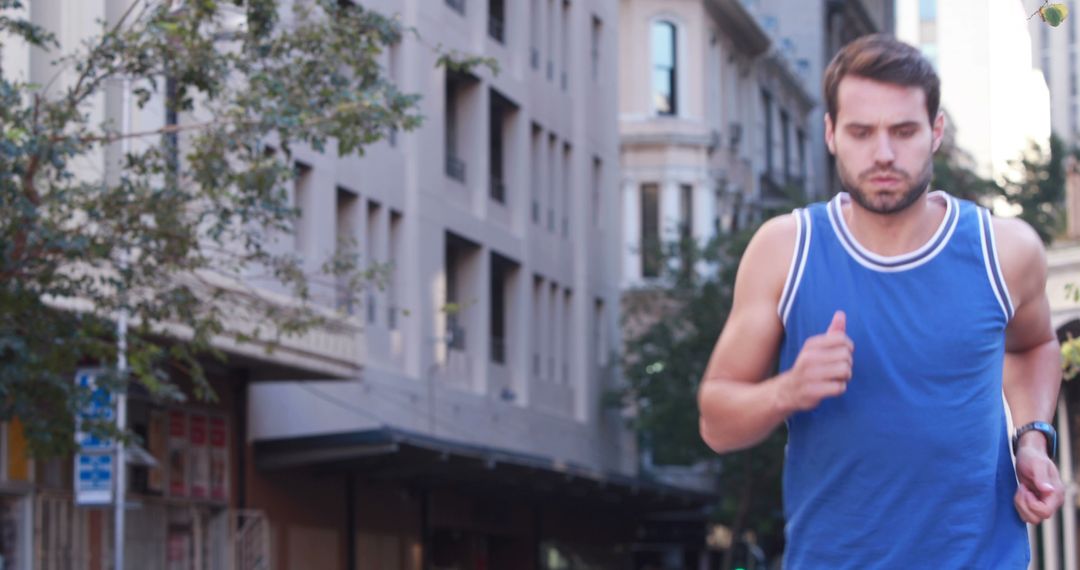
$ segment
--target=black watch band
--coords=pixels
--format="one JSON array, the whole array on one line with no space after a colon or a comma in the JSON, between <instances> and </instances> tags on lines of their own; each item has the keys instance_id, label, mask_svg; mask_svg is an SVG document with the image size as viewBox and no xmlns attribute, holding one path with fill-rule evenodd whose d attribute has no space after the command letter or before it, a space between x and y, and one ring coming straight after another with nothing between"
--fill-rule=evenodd
<instances>
[{"instance_id":1,"label":"black watch band","mask_svg":"<svg viewBox=\"0 0 1080 570\"><path fill-rule=\"evenodd\" d=\"M1057 441L1057 434L1055 429L1051 424L1040 421L1036 421L1027 424L1017 429L1012 439L1012 446L1014 455L1017 451L1019 441L1021 436L1030 431L1038 431L1045 435L1047 442L1047 454L1051 460L1056 459Z\"/></svg>"}]
</instances>

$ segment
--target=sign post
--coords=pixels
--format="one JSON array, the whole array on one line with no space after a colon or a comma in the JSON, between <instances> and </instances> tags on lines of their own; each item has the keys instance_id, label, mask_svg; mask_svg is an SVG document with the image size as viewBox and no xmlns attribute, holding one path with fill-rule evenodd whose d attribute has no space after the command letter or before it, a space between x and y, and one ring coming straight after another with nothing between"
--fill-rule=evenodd
<instances>
[{"instance_id":1,"label":"sign post","mask_svg":"<svg viewBox=\"0 0 1080 570\"><path fill-rule=\"evenodd\" d=\"M86 420L105 421L115 421L114 399L105 389L97 385L97 379L101 372L95 369L82 369L77 372L75 380L80 387L90 390L92 397L78 418L79 426L76 431L76 443L79 449L75 457L75 504L81 506L103 506L112 504L115 492L116 466L114 459L114 440L100 438L82 429L81 423Z\"/></svg>"}]
</instances>

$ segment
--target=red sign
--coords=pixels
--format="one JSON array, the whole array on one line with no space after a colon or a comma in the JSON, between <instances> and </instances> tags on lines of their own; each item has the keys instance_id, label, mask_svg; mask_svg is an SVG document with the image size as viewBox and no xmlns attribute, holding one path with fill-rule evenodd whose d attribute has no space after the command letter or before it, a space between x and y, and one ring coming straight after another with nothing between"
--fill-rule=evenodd
<instances>
[{"instance_id":1,"label":"red sign","mask_svg":"<svg viewBox=\"0 0 1080 570\"><path fill-rule=\"evenodd\" d=\"M226 432L225 419L222 417L215 417L210 417L210 445L215 448L222 448L226 447Z\"/></svg>"}]
</instances>

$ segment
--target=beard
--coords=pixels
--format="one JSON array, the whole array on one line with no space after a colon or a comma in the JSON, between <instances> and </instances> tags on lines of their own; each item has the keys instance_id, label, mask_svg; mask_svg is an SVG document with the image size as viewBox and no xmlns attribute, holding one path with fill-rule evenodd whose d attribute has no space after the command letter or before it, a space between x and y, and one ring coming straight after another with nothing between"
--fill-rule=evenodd
<instances>
[{"instance_id":1,"label":"beard","mask_svg":"<svg viewBox=\"0 0 1080 570\"><path fill-rule=\"evenodd\" d=\"M896 168L873 168L861 173L853 180L842 161L836 158L841 186L859 206L873 213L885 215L899 213L913 205L928 188L932 177L932 153L927 159L917 176L912 176L909 172ZM887 175L900 178L902 187L897 191L875 195L866 189L871 178L879 175Z\"/></svg>"}]
</instances>

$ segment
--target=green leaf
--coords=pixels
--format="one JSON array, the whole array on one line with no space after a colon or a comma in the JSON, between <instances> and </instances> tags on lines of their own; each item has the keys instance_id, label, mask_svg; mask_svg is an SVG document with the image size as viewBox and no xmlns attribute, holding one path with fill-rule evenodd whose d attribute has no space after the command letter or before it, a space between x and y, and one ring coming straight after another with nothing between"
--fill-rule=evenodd
<instances>
[{"instance_id":1,"label":"green leaf","mask_svg":"<svg viewBox=\"0 0 1080 570\"><path fill-rule=\"evenodd\" d=\"M1061 3L1054 3L1040 8L1039 13L1043 20L1053 27L1059 26L1068 17L1068 9L1066 5Z\"/></svg>"}]
</instances>

